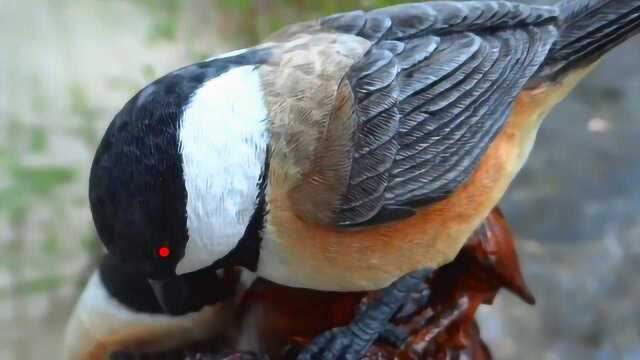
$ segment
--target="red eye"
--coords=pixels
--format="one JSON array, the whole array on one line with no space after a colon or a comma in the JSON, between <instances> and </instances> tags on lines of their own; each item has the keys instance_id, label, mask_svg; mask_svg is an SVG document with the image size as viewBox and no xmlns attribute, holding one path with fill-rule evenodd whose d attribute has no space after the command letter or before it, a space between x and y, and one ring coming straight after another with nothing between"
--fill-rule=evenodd
<instances>
[{"instance_id":1,"label":"red eye","mask_svg":"<svg viewBox=\"0 0 640 360\"><path fill-rule=\"evenodd\" d=\"M169 247L163 246L158 249L158 256L160 256L162 258L166 258L170 255L171 251L170 251Z\"/></svg>"}]
</instances>

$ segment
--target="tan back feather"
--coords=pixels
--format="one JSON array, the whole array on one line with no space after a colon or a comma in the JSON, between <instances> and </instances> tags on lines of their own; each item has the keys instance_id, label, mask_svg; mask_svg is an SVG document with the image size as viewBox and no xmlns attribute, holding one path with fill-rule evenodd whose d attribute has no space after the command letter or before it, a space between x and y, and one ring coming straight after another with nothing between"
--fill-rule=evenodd
<instances>
[{"instance_id":1,"label":"tan back feather","mask_svg":"<svg viewBox=\"0 0 640 360\"><path fill-rule=\"evenodd\" d=\"M342 81L345 73L354 62L359 59L369 46L368 41L351 35L335 34L299 34L290 41L279 46L276 57L260 70L267 104L272 122L271 135L272 152L270 178L270 191L287 191L292 205L297 213L308 220L325 224L330 223L335 213L339 198L345 191L349 175L356 120L354 116L353 96L347 83Z\"/></svg>"}]
</instances>

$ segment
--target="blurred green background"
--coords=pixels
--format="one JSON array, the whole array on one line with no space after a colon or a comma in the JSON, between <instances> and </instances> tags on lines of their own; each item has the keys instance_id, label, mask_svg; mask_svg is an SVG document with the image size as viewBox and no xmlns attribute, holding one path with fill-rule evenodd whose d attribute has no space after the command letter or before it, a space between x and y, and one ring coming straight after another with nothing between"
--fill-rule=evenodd
<instances>
[{"instance_id":1,"label":"blurred green background","mask_svg":"<svg viewBox=\"0 0 640 360\"><path fill-rule=\"evenodd\" d=\"M88 171L97 142L114 114L134 93L150 81L174 69L226 51L255 44L282 25L348 9L376 7L403 1L368 0L324 1L284 0L96 0L88 1L0 0L0 330L0 359L57 359L64 322L86 277L90 273L101 251L93 229L86 196ZM532 158L504 201L504 209L520 239L518 246L526 275L539 301L533 309L503 293L494 307L481 311L482 331L499 359L640 359L640 258L640 107L640 43L637 39L616 50L552 115L543 128Z\"/></svg>"}]
</instances>

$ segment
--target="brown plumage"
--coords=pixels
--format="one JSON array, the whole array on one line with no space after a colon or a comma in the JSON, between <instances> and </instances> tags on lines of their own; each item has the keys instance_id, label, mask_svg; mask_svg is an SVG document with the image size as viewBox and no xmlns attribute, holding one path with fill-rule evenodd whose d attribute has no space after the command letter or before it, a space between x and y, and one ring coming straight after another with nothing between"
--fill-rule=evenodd
<instances>
[{"instance_id":1,"label":"brown plumage","mask_svg":"<svg viewBox=\"0 0 640 360\"><path fill-rule=\"evenodd\" d=\"M332 34L321 34L313 36L303 34L280 46L272 59L260 69L267 108L270 109L272 161L275 170L269 173L271 189L281 189L287 192L292 199L295 210L309 219L322 223L328 223L333 215L332 210L338 205L339 197L346 189L348 179L344 176L349 169L352 141L355 125L353 118L353 98L350 90L344 82L335 89L351 65L362 55L369 45L367 41L350 35ZM309 194L315 194L310 202Z\"/></svg>"}]
</instances>

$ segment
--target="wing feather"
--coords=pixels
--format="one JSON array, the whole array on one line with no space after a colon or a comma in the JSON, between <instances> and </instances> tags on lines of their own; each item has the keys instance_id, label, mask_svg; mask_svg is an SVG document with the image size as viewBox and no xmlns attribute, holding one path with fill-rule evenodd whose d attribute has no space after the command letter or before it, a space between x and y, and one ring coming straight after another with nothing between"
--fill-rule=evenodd
<instances>
[{"instance_id":1,"label":"wing feather","mask_svg":"<svg viewBox=\"0 0 640 360\"><path fill-rule=\"evenodd\" d=\"M368 40L371 45L361 58L348 69L340 86L347 84L353 95L354 117L350 169L343 174L348 178L334 180L346 185L337 200L328 224L338 226L359 226L376 224L412 215L417 207L424 206L448 196L467 180L507 119L516 97L543 62L557 36L556 25L559 11L554 7L530 6L503 1L435 1L426 3L400 5L367 12L358 11L329 17L310 25L314 30L349 34Z\"/></svg>"}]
</instances>

